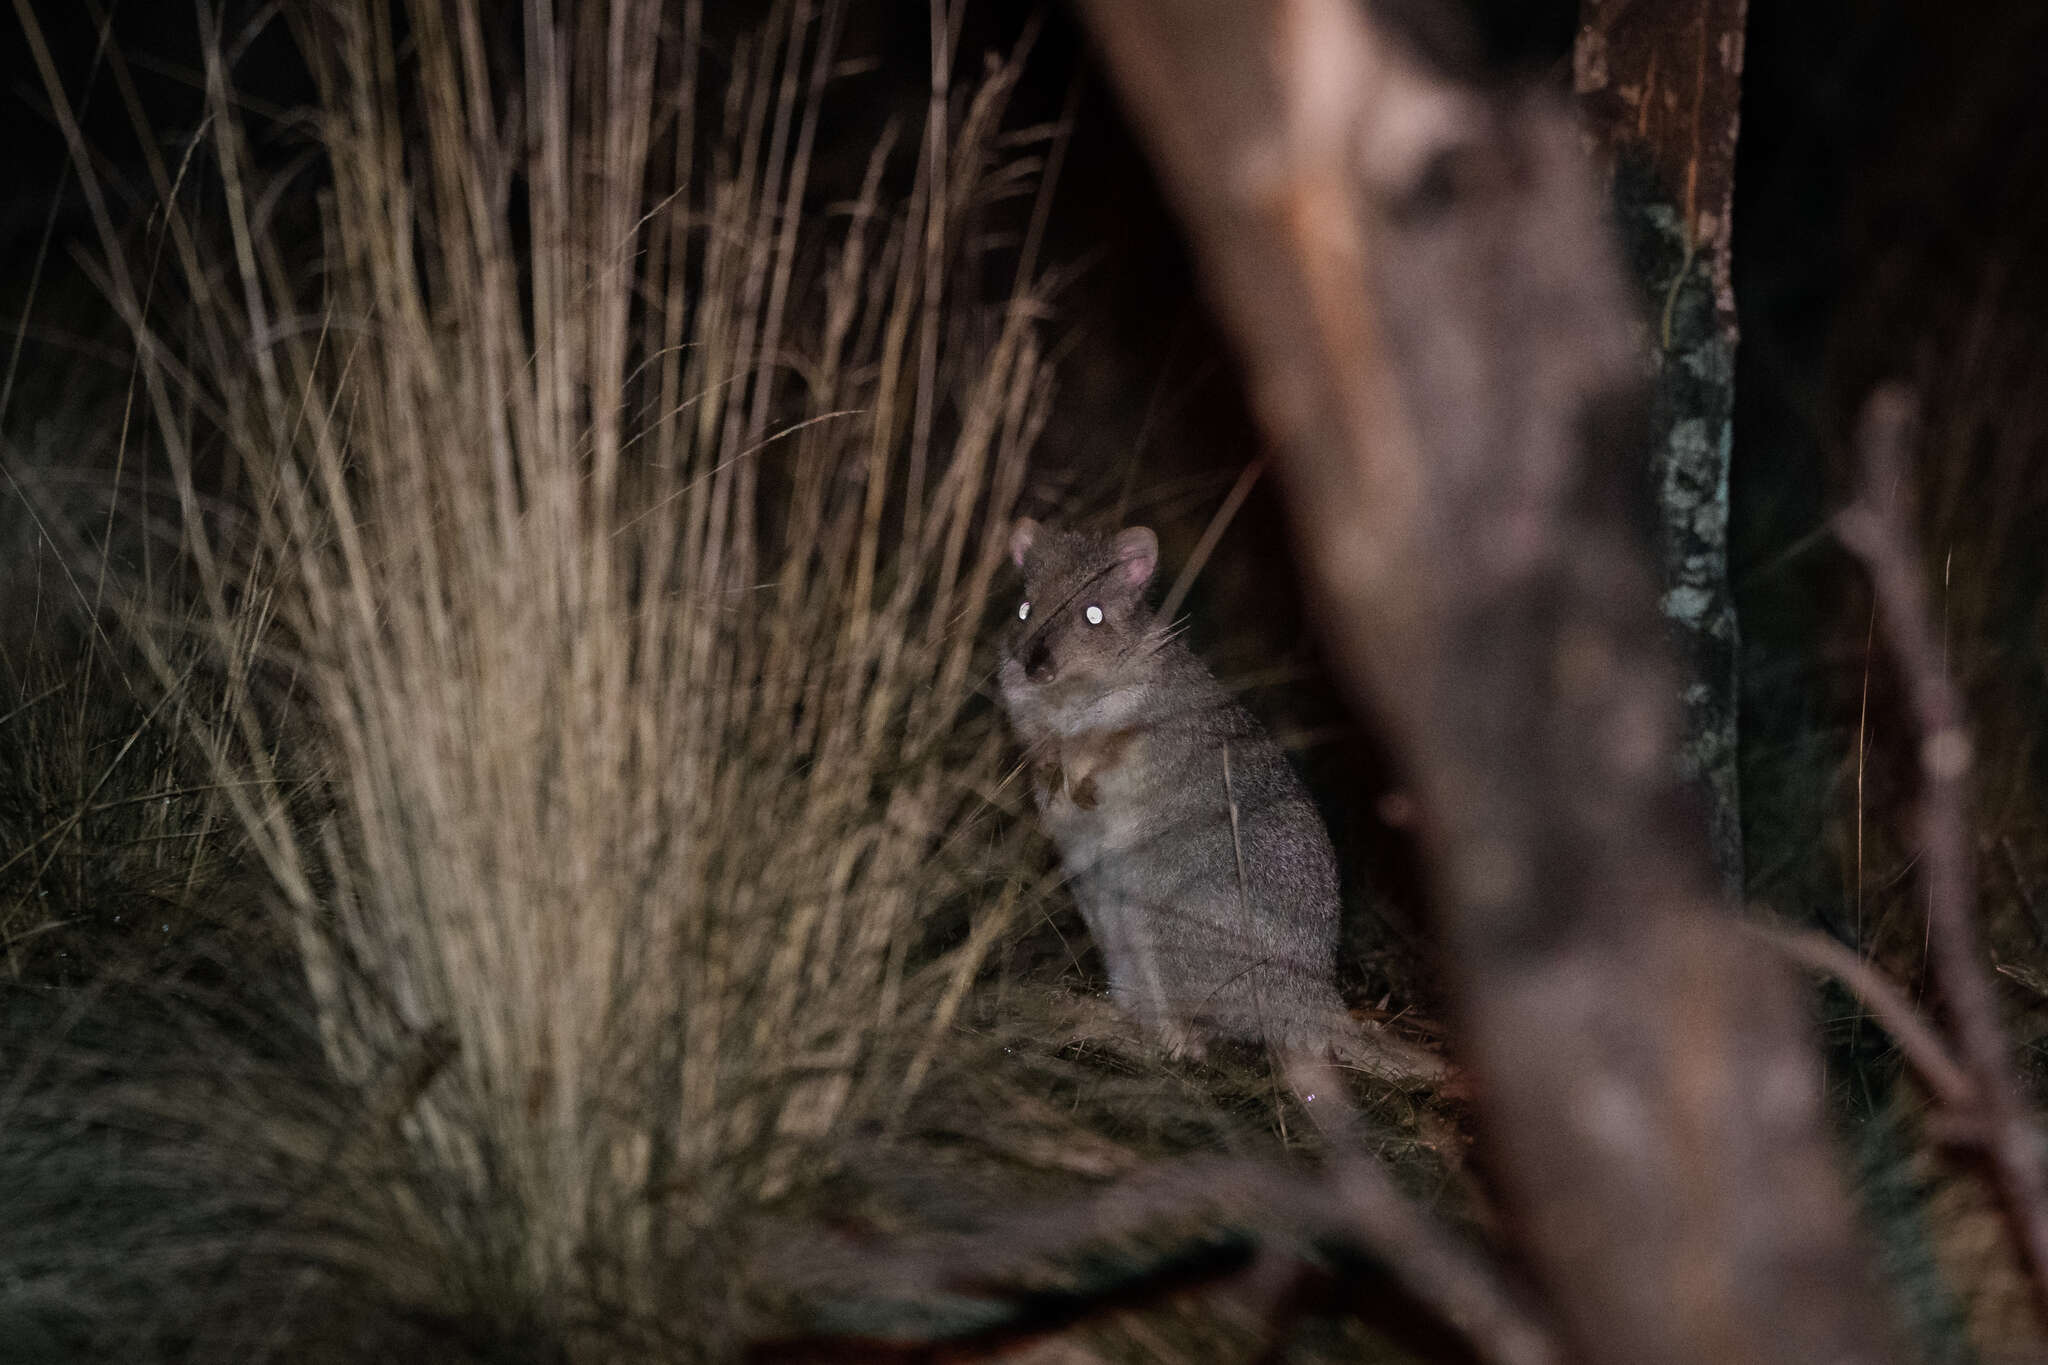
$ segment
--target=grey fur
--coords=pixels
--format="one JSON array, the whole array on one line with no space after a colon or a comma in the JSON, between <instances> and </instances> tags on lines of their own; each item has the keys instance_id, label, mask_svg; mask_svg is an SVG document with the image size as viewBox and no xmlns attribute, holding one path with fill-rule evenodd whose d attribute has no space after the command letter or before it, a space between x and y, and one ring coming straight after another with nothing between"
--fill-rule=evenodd
<instances>
[{"instance_id":1,"label":"grey fur","mask_svg":"<svg viewBox=\"0 0 2048 1365\"><path fill-rule=\"evenodd\" d=\"M1174 1052L1199 1052L1210 1038L1264 1042L1278 1054L1321 1053L1351 1029L1333 984L1338 932L1338 882L1334 856L1320 816L1277 746L1146 603L1144 592L1156 566L1156 538L1142 526L1106 538L1023 522L1012 533L1011 557L1023 569L1028 618L1013 613L1000 670L1001 695L1013 729L1024 744L1040 816L1059 849L1074 895L1107 964L1113 1000L1148 1036Z\"/></svg>"}]
</instances>

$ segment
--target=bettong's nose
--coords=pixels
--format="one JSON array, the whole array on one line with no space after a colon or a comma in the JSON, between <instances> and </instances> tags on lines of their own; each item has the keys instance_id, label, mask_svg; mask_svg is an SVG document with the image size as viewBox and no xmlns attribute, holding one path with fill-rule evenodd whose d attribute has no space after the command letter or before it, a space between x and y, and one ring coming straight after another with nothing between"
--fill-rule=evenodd
<instances>
[{"instance_id":1,"label":"bettong's nose","mask_svg":"<svg viewBox=\"0 0 2048 1365\"><path fill-rule=\"evenodd\" d=\"M1032 681L1042 683L1051 681L1056 676L1057 668L1047 644L1042 636L1033 638L1027 645L1024 657L1024 665L1027 676Z\"/></svg>"}]
</instances>

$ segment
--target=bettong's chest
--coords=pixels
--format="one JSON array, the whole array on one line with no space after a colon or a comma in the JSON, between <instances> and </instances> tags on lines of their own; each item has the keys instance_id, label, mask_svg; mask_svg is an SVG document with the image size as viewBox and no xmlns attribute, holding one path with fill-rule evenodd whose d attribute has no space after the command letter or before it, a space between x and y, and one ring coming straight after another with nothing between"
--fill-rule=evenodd
<instances>
[{"instance_id":1,"label":"bettong's chest","mask_svg":"<svg viewBox=\"0 0 2048 1365\"><path fill-rule=\"evenodd\" d=\"M1044 823L1070 864L1091 862L1136 840L1153 795L1144 730L1131 728L1090 732L1044 741L1032 756L1031 771L1035 798Z\"/></svg>"}]
</instances>

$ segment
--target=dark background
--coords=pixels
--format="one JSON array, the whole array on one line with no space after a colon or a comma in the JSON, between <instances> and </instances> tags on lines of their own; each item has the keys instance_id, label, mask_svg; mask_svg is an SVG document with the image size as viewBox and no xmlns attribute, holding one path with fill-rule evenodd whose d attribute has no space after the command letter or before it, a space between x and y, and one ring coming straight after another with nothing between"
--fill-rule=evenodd
<instances>
[{"instance_id":1,"label":"dark background","mask_svg":"<svg viewBox=\"0 0 2048 1365\"><path fill-rule=\"evenodd\" d=\"M1807 903L1825 919L1840 879L1819 851L1867 678L1861 592L1824 528L1841 498L1845 416L1874 379L1902 374L1926 385L1940 440L1926 482L1933 528L1981 585L1970 624L1982 637L1980 710L2048 715L2039 615L2048 506L2040 475L2031 376L2042 373L2048 134L2048 9L2033 0L1989 0L1964 8L1925 0L1762 2L1751 5L1736 194L1735 274L1741 323L1730 545L1744 640L1743 784L1751 891ZM1010 0L968 0L954 68L962 75L1030 40L1012 123L1075 118L1048 225L1045 259L1070 268L1053 325L1066 349L1058 404L1028 500L1037 512L1113 511L1159 523L1168 567L1178 565L1256 446L1229 356L1198 293L1179 235L1067 7ZM0 45L9 132L0 227L0 316L11 336L38 281L2 434L15 441L98 377L114 393L125 378L118 335L73 252L94 233L28 47L17 33ZM1319 765L1354 772L1371 757L1344 729L1318 674L1270 487L1257 490L1190 599L1197 644L1227 673L1294 682L1266 690L1262 710ZM846 77L820 147L819 202L847 193L877 130L894 118L915 129L927 92L929 8L919 0L854 0L845 17ZM120 222L144 222L153 199L126 106L97 50L97 5L64 0L36 8ZM110 19L156 139L174 165L200 114L201 31L193 7L165 0L125 0ZM1499 79L1567 82L1575 3L1492 0L1475 8L1477 63ZM234 78L253 111L287 110L313 95L281 23L245 29L252 7L234 0L222 28L239 54ZM258 155L280 165L304 145L288 120L257 118ZM758 3L709 5L713 54L763 13ZM1370 804L1331 812L1340 833L1373 844L1383 833ZM2022 761L2039 789L2048 769L2028 740ZM1442 15L1438 6L1402 2L1389 10Z\"/></svg>"}]
</instances>

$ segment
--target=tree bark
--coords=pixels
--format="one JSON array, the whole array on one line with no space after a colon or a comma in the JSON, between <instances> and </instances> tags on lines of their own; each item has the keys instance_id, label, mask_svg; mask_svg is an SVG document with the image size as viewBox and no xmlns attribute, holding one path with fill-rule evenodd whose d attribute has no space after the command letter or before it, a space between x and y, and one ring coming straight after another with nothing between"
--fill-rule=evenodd
<instances>
[{"instance_id":1,"label":"tree bark","mask_svg":"<svg viewBox=\"0 0 2048 1365\"><path fill-rule=\"evenodd\" d=\"M1656 364L1650 407L1650 475L1659 517L1660 606L1674 634L1685 671L1679 763L1708 806L1710 844L1724 888L1732 899L1741 896L1743 871L1737 774L1737 621L1726 567L1737 320L1732 288L1731 232L1746 0L1581 0L1581 26L1574 47L1574 82L1595 160L1604 173L1628 264L1646 301L1643 346Z\"/></svg>"},{"instance_id":2,"label":"tree bark","mask_svg":"<svg viewBox=\"0 0 2048 1365\"><path fill-rule=\"evenodd\" d=\"M1893 1343L1822 1123L1820 1063L1796 981L1724 914L1705 826L1675 769L1678 684L1655 583L1622 490L1641 460L1640 351L1629 325L1633 308L1569 111L1544 96L1486 97L1427 72L1347 0L1083 0L1082 9L1195 246L1205 283L1242 355L1257 415L1275 448L1337 664L1356 704L1378 718L1422 805L1422 836L1463 1056L1475 1081L1481 1135L1515 1239L1555 1310L1572 1359L1623 1362L1848 1362L1890 1358Z\"/></svg>"}]
</instances>

